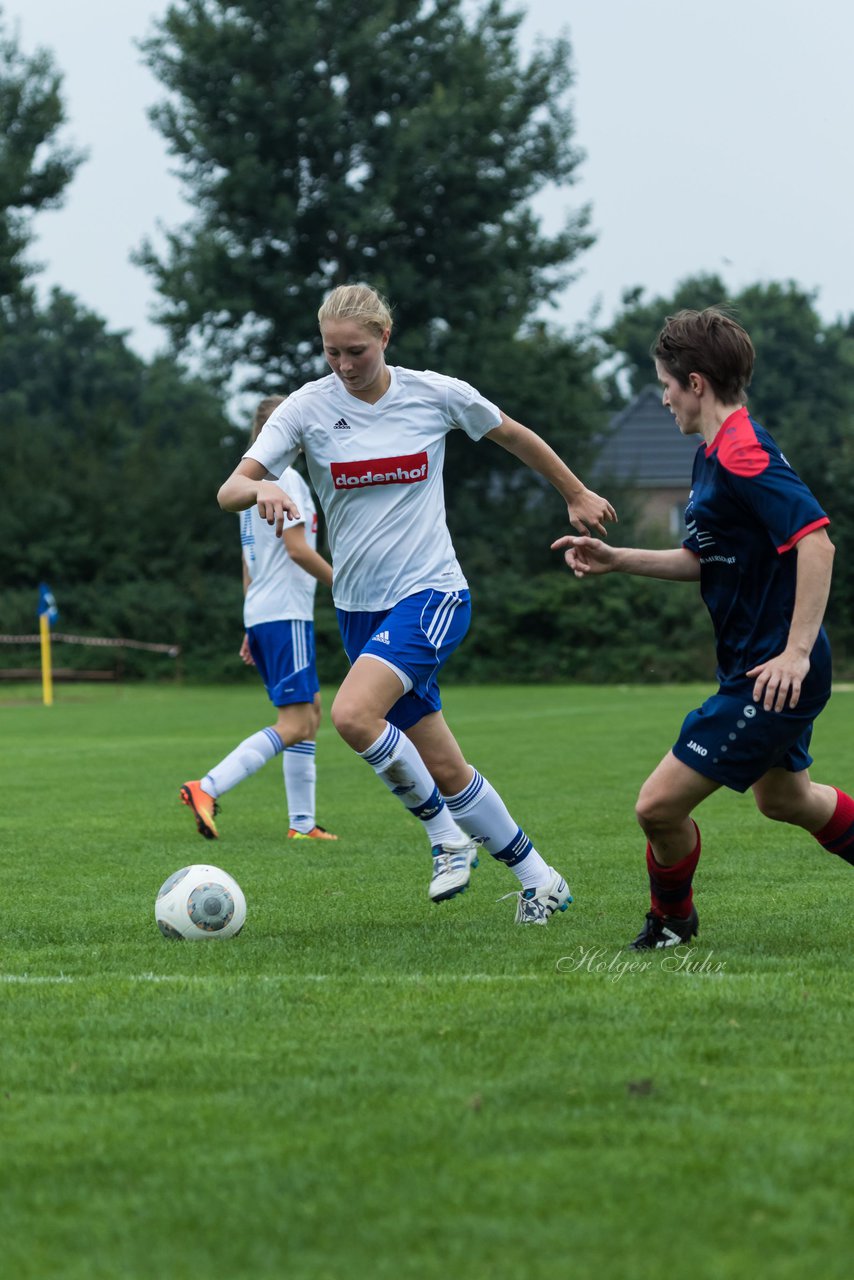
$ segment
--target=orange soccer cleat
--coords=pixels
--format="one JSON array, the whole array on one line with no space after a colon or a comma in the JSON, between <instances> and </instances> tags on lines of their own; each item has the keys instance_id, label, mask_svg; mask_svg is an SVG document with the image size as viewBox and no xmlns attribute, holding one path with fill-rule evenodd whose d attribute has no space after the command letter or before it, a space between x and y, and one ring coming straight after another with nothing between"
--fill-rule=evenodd
<instances>
[{"instance_id":1,"label":"orange soccer cleat","mask_svg":"<svg viewBox=\"0 0 854 1280\"><path fill-rule=\"evenodd\" d=\"M217 801L203 790L199 781L190 781L183 784L180 789L181 802L191 808L195 818L197 828L200 834L207 839L213 839L218 838L218 831L214 819L219 810Z\"/></svg>"}]
</instances>

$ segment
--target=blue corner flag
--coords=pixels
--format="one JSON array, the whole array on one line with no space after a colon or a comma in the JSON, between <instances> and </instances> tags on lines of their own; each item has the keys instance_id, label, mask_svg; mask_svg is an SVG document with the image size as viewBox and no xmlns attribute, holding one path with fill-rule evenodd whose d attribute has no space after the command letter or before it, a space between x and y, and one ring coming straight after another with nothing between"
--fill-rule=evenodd
<instances>
[{"instance_id":1,"label":"blue corner flag","mask_svg":"<svg viewBox=\"0 0 854 1280\"><path fill-rule=\"evenodd\" d=\"M59 617L59 611L54 596L46 584L42 583L39 587L39 600L37 613L39 618L46 617L50 625L53 625Z\"/></svg>"},{"instance_id":2,"label":"blue corner flag","mask_svg":"<svg viewBox=\"0 0 854 1280\"><path fill-rule=\"evenodd\" d=\"M38 617L39 621L43 698L44 705L51 706L53 702L53 691L51 645L51 627L60 615L53 595L45 583L39 585Z\"/></svg>"}]
</instances>

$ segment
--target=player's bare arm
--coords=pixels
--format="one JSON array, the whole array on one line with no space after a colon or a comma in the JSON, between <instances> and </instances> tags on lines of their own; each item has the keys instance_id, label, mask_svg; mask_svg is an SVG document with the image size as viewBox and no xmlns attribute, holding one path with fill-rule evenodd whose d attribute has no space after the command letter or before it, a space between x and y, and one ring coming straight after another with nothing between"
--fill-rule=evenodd
<instances>
[{"instance_id":1,"label":"player's bare arm","mask_svg":"<svg viewBox=\"0 0 854 1280\"><path fill-rule=\"evenodd\" d=\"M256 666L250 650L247 635L244 631L242 642L239 651L239 655L244 664L251 666ZM243 593L245 597L251 584L252 579L244 558L241 554L242 579Z\"/></svg>"},{"instance_id":2,"label":"player's bare arm","mask_svg":"<svg viewBox=\"0 0 854 1280\"><path fill-rule=\"evenodd\" d=\"M331 564L308 544L305 534L305 527L301 523L285 530L282 535L284 549L289 557L301 568L327 587L332 588L333 572Z\"/></svg>"},{"instance_id":3,"label":"player's bare arm","mask_svg":"<svg viewBox=\"0 0 854 1280\"><path fill-rule=\"evenodd\" d=\"M586 487L544 440L529 428L509 418L502 412L500 425L486 434L487 438L499 444L551 483L567 503L570 523L582 533L587 534L591 528L606 537L605 519L615 523L618 517L611 503Z\"/></svg>"},{"instance_id":4,"label":"player's bare arm","mask_svg":"<svg viewBox=\"0 0 854 1280\"><path fill-rule=\"evenodd\" d=\"M797 559L796 593L792 618L785 650L774 658L749 670L746 676L755 678L753 697L755 702L761 701L765 710L782 711L786 705L794 709L799 702L802 685L810 669L810 656L822 623L829 593L835 549L825 529L821 528L805 536L794 548Z\"/></svg>"},{"instance_id":5,"label":"player's bare arm","mask_svg":"<svg viewBox=\"0 0 854 1280\"><path fill-rule=\"evenodd\" d=\"M697 581L700 575L699 559L685 548L654 550L612 547L595 538L565 535L551 544L553 550L562 550L567 567L579 578L613 572L618 572L673 581Z\"/></svg>"},{"instance_id":6,"label":"player's bare arm","mask_svg":"<svg viewBox=\"0 0 854 1280\"><path fill-rule=\"evenodd\" d=\"M260 516L271 525L275 524L277 536L281 536L286 519L297 520L302 517L296 503L270 477L265 467L253 460L247 458L242 460L218 491L217 500L223 510L237 512L245 510L257 503Z\"/></svg>"}]
</instances>

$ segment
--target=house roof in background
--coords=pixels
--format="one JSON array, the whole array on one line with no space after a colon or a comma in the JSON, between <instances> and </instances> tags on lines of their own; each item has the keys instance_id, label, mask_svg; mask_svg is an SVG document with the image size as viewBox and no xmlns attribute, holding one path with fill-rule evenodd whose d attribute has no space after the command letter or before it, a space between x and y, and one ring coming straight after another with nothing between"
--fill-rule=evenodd
<instances>
[{"instance_id":1,"label":"house roof in background","mask_svg":"<svg viewBox=\"0 0 854 1280\"><path fill-rule=\"evenodd\" d=\"M697 436L686 437L681 434L669 410L662 405L660 389L654 385L645 388L619 413L611 421L593 468L596 478L608 478L646 488L689 487L692 473L693 460L700 441Z\"/></svg>"}]
</instances>

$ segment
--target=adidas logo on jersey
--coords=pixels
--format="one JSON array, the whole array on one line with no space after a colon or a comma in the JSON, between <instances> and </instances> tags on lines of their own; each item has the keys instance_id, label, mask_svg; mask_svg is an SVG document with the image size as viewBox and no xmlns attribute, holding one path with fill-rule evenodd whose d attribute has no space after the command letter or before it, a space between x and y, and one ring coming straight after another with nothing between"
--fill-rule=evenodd
<instances>
[{"instance_id":1,"label":"adidas logo on jersey","mask_svg":"<svg viewBox=\"0 0 854 1280\"><path fill-rule=\"evenodd\" d=\"M390 642L389 630L385 630L377 633L372 637L372 641L388 645Z\"/></svg>"},{"instance_id":2,"label":"adidas logo on jersey","mask_svg":"<svg viewBox=\"0 0 854 1280\"><path fill-rule=\"evenodd\" d=\"M350 427L346 419L342 417L333 426L333 430L350 430Z\"/></svg>"}]
</instances>

